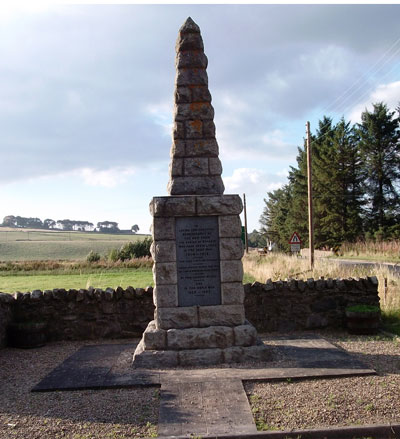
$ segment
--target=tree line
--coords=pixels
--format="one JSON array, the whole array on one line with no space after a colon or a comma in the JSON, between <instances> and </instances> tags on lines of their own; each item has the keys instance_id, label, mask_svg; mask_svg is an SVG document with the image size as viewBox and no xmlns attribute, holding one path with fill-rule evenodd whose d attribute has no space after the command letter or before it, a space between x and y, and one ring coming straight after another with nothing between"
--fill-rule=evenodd
<instances>
[{"instance_id":1,"label":"tree line","mask_svg":"<svg viewBox=\"0 0 400 439\"><path fill-rule=\"evenodd\" d=\"M347 241L375 239L379 240L400 239L400 105L395 112L390 110L385 103L374 103L372 111L365 110L361 116L361 123L353 125L343 118L335 125L332 118L325 116L319 121L318 128L311 136L312 153L314 224L314 239L316 248L331 248ZM294 231L298 232L307 246L308 242L308 215L307 168L306 143L298 149L297 166L291 166L287 182L283 187L268 193L260 220L261 227L260 232L264 237L273 241L282 249L288 249L288 240Z\"/></svg>"},{"instance_id":2,"label":"tree line","mask_svg":"<svg viewBox=\"0 0 400 439\"><path fill-rule=\"evenodd\" d=\"M4 217L3 222L1 225L5 227L18 228L27 228L51 230L73 231L90 232L95 231L103 233L116 233L121 232L117 222L107 221L102 221L97 223L97 228L92 222L81 220L73 220L67 219L54 221L56 220L48 218L43 221L39 218L9 215ZM136 224L131 227L130 231L136 234L139 230L139 226Z\"/></svg>"}]
</instances>

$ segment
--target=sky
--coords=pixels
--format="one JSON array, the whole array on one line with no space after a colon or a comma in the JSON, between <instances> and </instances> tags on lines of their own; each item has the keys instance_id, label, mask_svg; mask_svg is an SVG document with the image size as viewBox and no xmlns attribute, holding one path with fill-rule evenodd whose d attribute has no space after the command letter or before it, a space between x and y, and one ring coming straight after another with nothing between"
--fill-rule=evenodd
<instances>
[{"instance_id":1,"label":"sky","mask_svg":"<svg viewBox=\"0 0 400 439\"><path fill-rule=\"evenodd\" d=\"M312 133L325 114L336 122L343 116L354 123L359 122L362 111L381 100L394 110L400 101L400 5L338 5L256 4L97 5L85 4L43 6L0 7L0 221L7 215L47 218L118 222L122 230L138 223L141 233L148 233L152 221L148 206L153 196L167 196L169 155L172 139L175 45L179 28L189 15L200 27L208 60L208 75L226 194L246 194L249 231L257 229L267 193L286 184L288 171L296 163L297 147L303 145L306 121L310 121Z\"/></svg>"}]
</instances>

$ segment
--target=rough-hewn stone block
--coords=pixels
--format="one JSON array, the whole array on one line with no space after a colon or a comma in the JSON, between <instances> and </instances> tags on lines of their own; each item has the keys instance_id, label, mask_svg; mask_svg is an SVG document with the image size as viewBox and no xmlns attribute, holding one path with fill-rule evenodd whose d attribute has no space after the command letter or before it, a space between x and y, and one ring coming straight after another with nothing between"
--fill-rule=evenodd
<instances>
[{"instance_id":1,"label":"rough-hewn stone block","mask_svg":"<svg viewBox=\"0 0 400 439\"><path fill-rule=\"evenodd\" d=\"M219 150L217 141L214 139L206 139L208 140L201 139L196 140L186 140L185 145L186 143L185 153L186 157L200 157L204 156L211 157L217 157Z\"/></svg>"},{"instance_id":2,"label":"rough-hewn stone block","mask_svg":"<svg viewBox=\"0 0 400 439\"><path fill-rule=\"evenodd\" d=\"M171 177L180 176L184 175L183 174L183 165L184 159L182 158L173 158L170 163L169 168L169 172Z\"/></svg>"},{"instance_id":3,"label":"rough-hewn stone block","mask_svg":"<svg viewBox=\"0 0 400 439\"><path fill-rule=\"evenodd\" d=\"M169 285L177 283L177 278L176 263L174 262L160 263L156 262L153 266L153 274L154 280L156 285Z\"/></svg>"},{"instance_id":4,"label":"rough-hewn stone block","mask_svg":"<svg viewBox=\"0 0 400 439\"><path fill-rule=\"evenodd\" d=\"M241 325L244 323L245 319L244 307L241 305L218 305L214 306L207 306L199 307L199 327L216 326L232 326Z\"/></svg>"},{"instance_id":5,"label":"rough-hewn stone block","mask_svg":"<svg viewBox=\"0 0 400 439\"><path fill-rule=\"evenodd\" d=\"M185 328L198 327L198 316L196 307L179 307L175 308L157 308L156 311L157 327L163 329L170 329L177 328L175 329Z\"/></svg>"},{"instance_id":6,"label":"rough-hewn stone block","mask_svg":"<svg viewBox=\"0 0 400 439\"><path fill-rule=\"evenodd\" d=\"M242 360L243 352L243 348L242 348L238 346L233 346L235 347L231 347L223 349L223 362L226 363L240 363Z\"/></svg>"},{"instance_id":7,"label":"rough-hewn stone block","mask_svg":"<svg viewBox=\"0 0 400 439\"><path fill-rule=\"evenodd\" d=\"M244 248L242 240L239 238L220 238L220 256L221 260L238 260L242 259Z\"/></svg>"},{"instance_id":8,"label":"rough-hewn stone block","mask_svg":"<svg viewBox=\"0 0 400 439\"><path fill-rule=\"evenodd\" d=\"M154 217L153 220L152 234L154 240L175 240L175 218L171 217Z\"/></svg>"},{"instance_id":9,"label":"rough-hewn stone block","mask_svg":"<svg viewBox=\"0 0 400 439\"><path fill-rule=\"evenodd\" d=\"M153 249L152 253L154 261L158 263L159 262L176 262L176 248L175 241L169 240L162 241L158 240L154 240L152 245L152 249Z\"/></svg>"},{"instance_id":10,"label":"rough-hewn stone block","mask_svg":"<svg viewBox=\"0 0 400 439\"><path fill-rule=\"evenodd\" d=\"M222 194L224 190L224 186L222 180L220 176L202 176L197 177L195 176L191 177L176 177L170 180L168 184L168 191L171 195L175 195L208 194ZM188 215L175 215L178 216L190 216Z\"/></svg>"},{"instance_id":11,"label":"rough-hewn stone block","mask_svg":"<svg viewBox=\"0 0 400 439\"><path fill-rule=\"evenodd\" d=\"M157 285L154 289L153 295L154 305L157 307L174 307L178 305L178 300L177 285Z\"/></svg>"},{"instance_id":12,"label":"rough-hewn stone block","mask_svg":"<svg viewBox=\"0 0 400 439\"><path fill-rule=\"evenodd\" d=\"M238 304L243 304L244 300L244 290L242 282L231 282L227 283L221 283L221 291L222 303L223 305Z\"/></svg>"},{"instance_id":13,"label":"rough-hewn stone block","mask_svg":"<svg viewBox=\"0 0 400 439\"><path fill-rule=\"evenodd\" d=\"M144 348L143 338L136 349L133 357L133 361L132 365L136 368L159 368L178 367L178 351L171 351L163 350L159 351L155 350L146 351Z\"/></svg>"},{"instance_id":14,"label":"rough-hewn stone block","mask_svg":"<svg viewBox=\"0 0 400 439\"><path fill-rule=\"evenodd\" d=\"M200 120L190 120L184 122L185 132L185 138L188 139L202 139L203 135L203 122Z\"/></svg>"},{"instance_id":15,"label":"rough-hewn stone block","mask_svg":"<svg viewBox=\"0 0 400 439\"><path fill-rule=\"evenodd\" d=\"M208 121L204 121L203 128L203 132L204 138L215 138L216 132L216 130L214 122L211 120L206 120Z\"/></svg>"},{"instance_id":16,"label":"rough-hewn stone block","mask_svg":"<svg viewBox=\"0 0 400 439\"><path fill-rule=\"evenodd\" d=\"M220 196L198 197L197 211L199 215L229 215L240 214L243 208L242 201L238 195L222 195Z\"/></svg>"},{"instance_id":17,"label":"rough-hewn stone block","mask_svg":"<svg viewBox=\"0 0 400 439\"><path fill-rule=\"evenodd\" d=\"M242 282L243 276L243 267L241 261L221 261L221 282Z\"/></svg>"},{"instance_id":18,"label":"rough-hewn stone block","mask_svg":"<svg viewBox=\"0 0 400 439\"><path fill-rule=\"evenodd\" d=\"M155 217L182 216L190 216L195 214L195 198L187 196L183 196L179 197L154 197L150 206L150 213Z\"/></svg>"},{"instance_id":19,"label":"rough-hewn stone block","mask_svg":"<svg viewBox=\"0 0 400 439\"><path fill-rule=\"evenodd\" d=\"M174 117L175 121L195 120L198 119L202 121L207 120L212 120L214 116L214 110L212 106L209 102L195 102L193 103L180 103L175 105L174 113Z\"/></svg>"},{"instance_id":20,"label":"rough-hewn stone block","mask_svg":"<svg viewBox=\"0 0 400 439\"><path fill-rule=\"evenodd\" d=\"M222 363L223 359L222 350L217 348L213 349L187 350L179 351L179 366L197 366L214 365Z\"/></svg>"},{"instance_id":21,"label":"rough-hewn stone block","mask_svg":"<svg viewBox=\"0 0 400 439\"><path fill-rule=\"evenodd\" d=\"M206 70L202 69L190 68L183 68L179 69L176 75L175 82L176 86L199 85L208 85L208 76Z\"/></svg>"},{"instance_id":22,"label":"rough-hewn stone block","mask_svg":"<svg viewBox=\"0 0 400 439\"><path fill-rule=\"evenodd\" d=\"M143 334L144 350L164 350L166 347L167 334L165 330L161 329L157 329L154 319L148 325L146 329Z\"/></svg>"},{"instance_id":23,"label":"rough-hewn stone block","mask_svg":"<svg viewBox=\"0 0 400 439\"><path fill-rule=\"evenodd\" d=\"M218 157L214 157L209 159L209 171L211 175L221 175L222 173L222 166L221 162Z\"/></svg>"},{"instance_id":24,"label":"rough-hewn stone block","mask_svg":"<svg viewBox=\"0 0 400 439\"><path fill-rule=\"evenodd\" d=\"M196 68L200 68L207 69L208 61L206 55L201 51L197 51L191 50L189 51L179 52L176 57L176 61L175 64L176 68L189 68L187 67Z\"/></svg>"},{"instance_id":25,"label":"rough-hewn stone block","mask_svg":"<svg viewBox=\"0 0 400 439\"><path fill-rule=\"evenodd\" d=\"M190 87L184 86L186 87L177 87L175 90L175 102L178 103L191 103L192 101L192 93Z\"/></svg>"},{"instance_id":26,"label":"rough-hewn stone block","mask_svg":"<svg viewBox=\"0 0 400 439\"><path fill-rule=\"evenodd\" d=\"M237 326L233 328L234 333L235 345L238 346L251 346L255 344L257 339L257 332L254 326L248 323L246 324Z\"/></svg>"},{"instance_id":27,"label":"rough-hewn stone block","mask_svg":"<svg viewBox=\"0 0 400 439\"><path fill-rule=\"evenodd\" d=\"M220 238L232 237L233 238L240 238L242 233L242 228L241 221L239 215L229 215L227 216L219 216L219 234Z\"/></svg>"},{"instance_id":28,"label":"rough-hewn stone block","mask_svg":"<svg viewBox=\"0 0 400 439\"><path fill-rule=\"evenodd\" d=\"M192 97L192 102L211 102L212 98L211 99L211 95L207 86L191 86L190 89L191 89Z\"/></svg>"},{"instance_id":29,"label":"rough-hewn stone block","mask_svg":"<svg viewBox=\"0 0 400 439\"><path fill-rule=\"evenodd\" d=\"M173 329L167 330L167 343L168 349L177 349L179 350L186 349L224 348L234 345L233 331L232 327L214 326L203 328Z\"/></svg>"},{"instance_id":30,"label":"rough-hewn stone block","mask_svg":"<svg viewBox=\"0 0 400 439\"><path fill-rule=\"evenodd\" d=\"M197 157L195 158L185 158L184 161L184 175L187 176L201 176L208 175L209 173L208 162L208 158L202 157Z\"/></svg>"},{"instance_id":31,"label":"rough-hewn stone block","mask_svg":"<svg viewBox=\"0 0 400 439\"><path fill-rule=\"evenodd\" d=\"M185 139L185 123L181 122L175 122L173 126L173 130L172 135L174 142L171 149L171 155L180 155L181 151L179 149L179 144L178 146L175 144L177 140L184 139Z\"/></svg>"},{"instance_id":32,"label":"rough-hewn stone block","mask_svg":"<svg viewBox=\"0 0 400 439\"><path fill-rule=\"evenodd\" d=\"M204 46L201 35L198 33L185 33L180 35L177 40L176 44L175 49L177 53L183 51L189 51L204 50Z\"/></svg>"}]
</instances>

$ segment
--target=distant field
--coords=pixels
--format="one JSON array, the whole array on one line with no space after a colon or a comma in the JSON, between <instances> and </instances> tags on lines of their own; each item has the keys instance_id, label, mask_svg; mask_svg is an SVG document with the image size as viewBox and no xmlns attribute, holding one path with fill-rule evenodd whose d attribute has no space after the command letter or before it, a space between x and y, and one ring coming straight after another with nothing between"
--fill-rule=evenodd
<instances>
[{"instance_id":1,"label":"distant field","mask_svg":"<svg viewBox=\"0 0 400 439\"><path fill-rule=\"evenodd\" d=\"M50 231L25 229L27 230L18 230L7 228L0 228L0 261L49 260L84 260L91 250L95 251L102 255L106 255L111 249L120 247L126 242L134 241L144 239L147 235L126 235L74 232Z\"/></svg>"}]
</instances>

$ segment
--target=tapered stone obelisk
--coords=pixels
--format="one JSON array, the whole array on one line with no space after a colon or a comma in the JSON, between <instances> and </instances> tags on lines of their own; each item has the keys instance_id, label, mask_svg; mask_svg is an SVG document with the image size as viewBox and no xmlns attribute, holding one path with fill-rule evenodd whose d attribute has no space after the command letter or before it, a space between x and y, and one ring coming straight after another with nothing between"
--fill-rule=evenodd
<instances>
[{"instance_id":1,"label":"tapered stone obelisk","mask_svg":"<svg viewBox=\"0 0 400 439\"><path fill-rule=\"evenodd\" d=\"M154 261L153 272L155 284L154 293L155 314L145 331L133 357L133 367L160 368L182 366L213 365L223 363L265 360L269 358L269 351L258 339L256 329L245 319L242 262L243 250L240 215L243 206L239 195L223 195L224 187L221 177L222 167L218 155L218 145L215 137L214 112L208 87L207 62L199 27L189 17L180 29L176 45L176 70L174 123L168 191L169 196L152 198L150 209L153 219L153 238L152 253Z\"/></svg>"}]
</instances>

